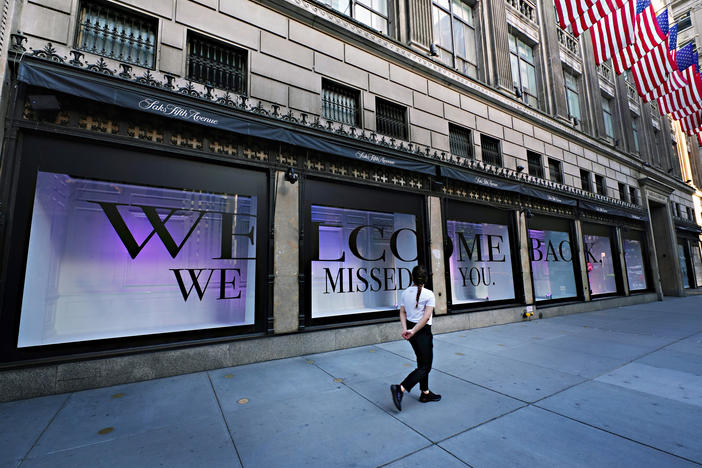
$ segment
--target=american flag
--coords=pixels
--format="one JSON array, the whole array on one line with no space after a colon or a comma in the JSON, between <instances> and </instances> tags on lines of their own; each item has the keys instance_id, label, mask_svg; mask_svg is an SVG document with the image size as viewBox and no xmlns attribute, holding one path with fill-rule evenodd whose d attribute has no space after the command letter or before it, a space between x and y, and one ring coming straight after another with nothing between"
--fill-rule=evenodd
<instances>
[{"instance_id":1,"label":"american flag","mask_svg":"<svg viewBox=\"0 0 702 468\"><path fill-rule=\"evenodd\" d=\"M629 2L635 0L599 0L593 4L591 8L582 15L576 18L571 24L574 35L577 37L595 24L601 19L622 7Z\"/></svg>"},{"instance_id":2,"label":"american flag","mask_svg":"<svg viewBox=\"0 0 702 468\"><path fill-rule=\"evenodd\" d=\"M702 111L697 111L684 118L679 120L681 127L687 135L693 135L698 132L702 130Z\"/></svg>"},{"instance_id":3,"label":"american flag","mask_svg":"<svg viewBox=\"0 0 702 468\"><path fill-rule=\"evenodd\" d=\"M643 97L644 102L648 102L652 100L671 93L686 86L691 79L694 79L693 68L689 68L682 72L677 70L673 71L668 77L666 82L650 92Z\"/></svg>"},{"instance_id":4,"label":"american flag","mask_svg":"<svg viewBox=\"0 0 702 468\"><path fill-rule=\"evenodd\" d=\"M677 51L675 60L676 60L678 70L682 71L689 67L693 65L694 45L691 43L686 45Z\"/></svg>"},{"instance_id":5,"label":"american flag","mask_svg":"<svg viewBox=\"0 0 702 468\"><path fill-rule=\"evenodd\" d=\"M702 133L699 133L697 135L698 143L701 147L702 145Z\"/></svg>"},{"instance_id":6,"label":"american flag","mask_svg":"<svg viewBox=\"0 0 702 468\"><path fill-rule=\"evenodd\" d=\"M700 73L699 61L699 57L698 52L694 52L693 55L693 62L695 66L697 73Z\"/></svg>"},{"instance_id":7,"label":"american flag","mask_svg":"<svg viewBox=\"0 0 702 468\"><path fill-rule=\"evenodd\" d=\"M691 114L695 111L702 108L702 82L698 73L694 72L690 78L687 86L661 97L657 101L661 114L672 114L673 118L678 120Z\"/></svg>"},{"instance_id":8,"label":"american flag","mask_svg":"<svg viewBox=\"0 0 702 468\"><path fill-rule=\"evenodd\" d=\"M578 17L584 14L593 4L597 0L555 0L555 4L559 22L561 28L564 29Z\"/></svg>"},{"instance_id":9,"label":"american flag","mask_svg":"<svg viewBox=\"0 0 702 468\"><path fill-rule=\"evenodd\" d=\"M595 56L595 62L598 66L622 49L634 43L634 34L635 6L632 0L627 5L617 10L612 14L600 19L590 30Z\"/></svg>"},{"instance_id":10,"label":"american flag","mask_svg":"<svg viewBox=\"0 0 702 468\"><path fill-rule=\"evenodd\" d=\"M656 18L654 9L649 3L641 13L636 16L636 28L637 32L634 43L626 47L618 53L613 55L613 62L616 73L619 74L628 69L646 53L665 40L666 36L664 32L664 28L667 32L668 16L666 10ZM637 7L637 12L640 5L647 3L647 0L638 0Z\"/></svg>"},{"instance_id":11,"label":"american flag","mask_svg":"<svg viewBox=\"0 0 702 468\"><path fill-rule=\"evenodd\" d=\"M632 73L639 95L644 96L666 82L668 75L674 71L674 63L668 49L667 39L645 55L632 66Z\"/></svg>"},{"instance_id":12,"label":"american flag","mask_svg":"<svg viewBox=\"0 0 702 468\"><path fill-rule=\"evenodd\" d=\"M669 29L668 38L670 50L676 50L677 48L678 23L677 25L677 23L669 27Z\"/></svg>"}]
</instances>

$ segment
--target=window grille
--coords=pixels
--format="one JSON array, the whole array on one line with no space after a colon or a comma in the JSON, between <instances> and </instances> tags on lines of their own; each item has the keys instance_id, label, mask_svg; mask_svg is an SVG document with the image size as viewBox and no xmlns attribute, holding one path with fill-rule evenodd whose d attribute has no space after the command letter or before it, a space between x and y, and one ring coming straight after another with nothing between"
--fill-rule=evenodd
<instances>
[{"instance_id":1,"label":"window grille","mask_svg":"<svg viewBox=\"0 0 702 468\"><path fill-rule=\"evenodd\" d=\"M544 179L544 172L542 164L542 158L540 154L529 151L527 151L528 167L529 175L540 178Z\"/></svg>"},{"instance_id":2,"label":"window grille","mask_svg":"<svg viewBox=\"0 0 702 468\"><path fill-rule=\"evenodd\" d=\"M157 30L157 22L149 18L138 15L132 12L95 2L84 2L81 6L76 42L76 49L103 56L139 66L150 68L154 68L155 49Z\"/></svg>"},{"instance_id":3,"label":"window grille","mask_svg":"<svg viewBox=\"0 0 702 468\"><path fill-rule=\"evenodd\" d=\"M619 184L618 182L619 193L619 197L621 201L627 202L629 201L627 192L627 188L625 184L620 182Z\"/></svg>"},{"instance_id":4,"label":"window grille","mask_svg":"<svg viewBox=\"0 0 702 468\"><path fill-rule=\"evenodd\" d=\"M592 192L592 188L591 177L590 172L582 169L580 170L581 186L582 190L589 191L587 192Z\"/></svg>"},{"instance_id":5,"label":"window grille","mask_svg":"<svg viewBox=\"0 0 702 468\"><path fill-rule=\"evenodd\" d=\"M336 121L353 126L360 126L359 111L359 92L355 90L324 79L322 82L322 116L326 119Z\"/></svg>"},{"instance_id":6,"label":"window grille","mask_svg":"<svg viewBox=\"0 0 702 468\"><path fill-rule=\"evenodd\" d=\"M187 77L191 81L207 84L216 88L227 90L240 94L246 94L247 62L247 55L246 51L195 34L189 33L188 42Z\"/></svg>"},{"instance_id":7,"label":"window grille","mask_svg":"<svg viewBox=\"0 0 702 468\"><path fill-rule=\"evenodd\" d=\"M483 162L494 166L502 167L502 157L500 151L499 140L489 137L485 135L481 135L482 159Z\"/></svg>"},{"instance_id":8,"label":"window grille","mask_svg":"<svg viewBox=\"0 0 702 468\"><path fill-rule=\"evenodd\" d=\"M607 193L605 182L605 178L603 176L599 175L595 175L595 182L597 193L606 197Z\"/></svg>"},{"instance_id":9,"label":"window grille","mask_svg":"<svg viewBox=\"0 0 702 468\"><path fill-rule=\"evenodd\" d=\"M380 134L404 140L408 139L406 108L402 106L377 98L376 99L376 132Z\"/></svg>"},{"instance_id":10,"label":"window grille","mask_svg":"<svg viewBox=\"0 0 702 468\"><path fill-rule=\"evenodd\" d=\"M470 130L464 128L453 124L449 124L450 150L452 155L470 159L473 159L473 150Z\"/></svg>"},{"instance_id":11,"label":"window grille","mask_svg":"<svg viewBox=\"0 0 702 468\"><path fill-rule=\"evenodd\" d=\"M549 168L550 180L557 183L562 184L563 182L563 178L562 165L560 161L550 158L548 160Z\"/></svg>"},{"instance_id":12,"label":"window grille","mask_svg":"<svg viewBox=\"0 0 702 468\"><path fill-rule=\"evenodd\" d=\"M635 187L629 187L630 197L630 201L632 204L639 205L639 202L637 190Z\"/></svg>"}]
</instances>

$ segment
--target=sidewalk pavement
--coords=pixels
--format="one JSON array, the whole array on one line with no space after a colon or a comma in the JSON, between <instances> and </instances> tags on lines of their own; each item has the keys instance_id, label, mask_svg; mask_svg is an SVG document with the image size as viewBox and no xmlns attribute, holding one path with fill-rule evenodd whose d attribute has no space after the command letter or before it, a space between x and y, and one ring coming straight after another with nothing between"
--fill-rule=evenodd
<instances>
[{"instance_id":1,"label":"sidewalk pavement","mask_svg":"<svg viewBox=\"0 0 702 468\"><path fill-rule=\"evenodd\" d=\"M399 382L414 367L411 346L402 340L388 343L111 387L0 404L0 466L45 467L238 467L420 467L602 466L661 467L702 465L702 295L595 312L436 335L434 341L434 368L430 376L430 388L444 397L439 403L419 403L417 389L404 397L402 413L395 411L388 385Z\"/></svg>"}]
</instances>

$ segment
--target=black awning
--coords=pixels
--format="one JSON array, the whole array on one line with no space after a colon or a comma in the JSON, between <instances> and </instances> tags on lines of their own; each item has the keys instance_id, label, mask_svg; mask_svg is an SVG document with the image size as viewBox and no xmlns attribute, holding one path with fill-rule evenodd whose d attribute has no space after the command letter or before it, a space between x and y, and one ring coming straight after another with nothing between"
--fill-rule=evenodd
<instances>
[{"instance_id":1,"label":"black awning","mask_svg":"<svg viewBox=\"0 0 702 468\"><path fill-rule=\"evenodd\" d=\"M684 231L693 233L697 235L701 234L702 232L702 228L690 226L676 225L675 227L676 229Z\"/></svg>"},{"instance_id":2,"label":"black awning","mask_svg":"<svg viewBox=\"0 0 702 468\"><path fill-rule=\"evenodd\" d=\"M626 210L619 208L598 204L586 201L579 201L580 208L612 216L626 217L640 221L645 221L649 218L643 213L639 213Z\"/></svg>"},{"instance_id":3,"label":"black awning","mask_svg":"<svg viewBox=\"0 0 702 468\"><path fill-rule=\"evenodd\" d=\"M43 64L25 62L20 65L19 80L27 84L96 101L143 112L237 133L285 143L308 149L389 167L427 174L435 174L435 165L431 163L408 160L391 156L382 150L376 153L353 143L344 144L325 137L282 127L273 123L266 123L220 111L208 109L195 103L187 102L167 93L161 93L156 90L142 89L138 85L122 83L118 81L108 82L100 77L78 75L74 72Z\"/></svg>"},{"instance_id":4,"label":"black awning","mask_svg":"<svg viewBox=\"0 0 702 468\"><path fill-rule=\"evenodd\" d=\"M470 173L466 171L454 168L441 166L441 175L447 177L472 184L521 194L556 203L572 206L576 206L576 200L556 195L546 191L519 183L509 182L481 175Z\"/></svg>"}]
</instances>

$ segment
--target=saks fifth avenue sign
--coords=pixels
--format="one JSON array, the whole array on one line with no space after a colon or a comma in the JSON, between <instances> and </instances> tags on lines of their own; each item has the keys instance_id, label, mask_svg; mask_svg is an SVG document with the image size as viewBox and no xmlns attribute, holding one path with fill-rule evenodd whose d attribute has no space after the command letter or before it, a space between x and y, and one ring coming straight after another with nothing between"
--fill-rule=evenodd
<instances>
[{"instance_id":1,"label":"saks fifth avenue sign","mask_svg":"<svg viewBox=\"0 0 702 468\"><path fill-rule=\"evenodd\" d=\"M148 110L168 116L205 124L215 125L219 124L219 120L215 118L204 115L199 111L171 103L164 103L158 100L150 98L144 98L138 103L139 109Z\"/></svg>"}]
</instances>

